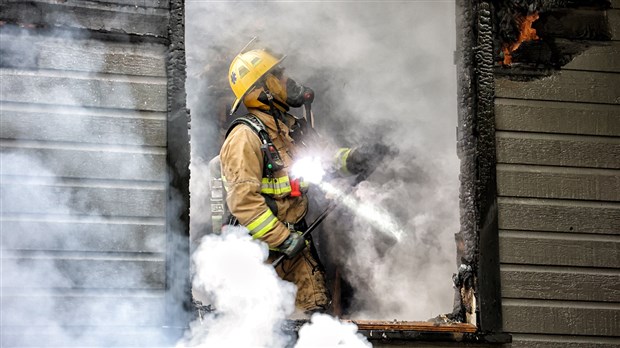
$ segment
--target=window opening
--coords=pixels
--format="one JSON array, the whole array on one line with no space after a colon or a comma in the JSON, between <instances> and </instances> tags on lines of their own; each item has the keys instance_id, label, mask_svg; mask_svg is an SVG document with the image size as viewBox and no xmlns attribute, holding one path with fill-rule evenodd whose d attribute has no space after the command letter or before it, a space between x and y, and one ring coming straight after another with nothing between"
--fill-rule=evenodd
<instances>
[{"instance_id":1,"label":"window opening","mask_svg":"<svg viewBox=\"0 0 620 348\"><path fill-rule=\"evenodd\" d=\"M484 159L484 168L476 167L476 159L472 154L479 150L472 140L475 132L476 116L472 112L475 105L465 104L479 102L482 97L474 94L475 86L459 84L458 106L459 110L457 143L458 155L453 153L453 195L437 191L436 187L423 191L439 183L441 175L434 161L440 156L432 153L436 150L440 152L454 149L454 134L441 144L416 143L438 129L454 129L458 105L451 105L450 100L457 102L456 92L447 99L430 101L435 93L446 88L443 84L447 79L455 84L454 75L477 84L481 78L473 73L477 63L473 58L473 48L478 44L462 32L472 24L489 18L478 18L471 5L431 4L427 13L418 19L430 28L433 21L425 21L422 17L445 16L445 11L451 11L456 7L457 27L432 28L437 32L452 36L456 29L460 34L456 42L464 57L459 59L459 71L455 72L451 63L430 74L423 74L433 67L433 61L441 60L445 52L435 51L421 41L423 36L410 26L413 15L397 15L400 11L395 8L368 10L354 10L357 21L350 22L351 28L366 28L359 37L336 39L332 42L326 39L325 48L308 49L307 54L295 54L321 38L315 31L329 30L329 21L342 11L348 10L345 4L337 6L323 28L310 28L303 33L297 33L273 42L273 49L288 56L286 62L287 72L300 74L305 78L302 83L315 89L317 97L313 107L319 129L331 139L344 140L344 145L355 145L369 138L381 138L389 134L398 136L387 139L392 144L417 149L416 155L398 163L394 163L382 175L389 180L390 176L401 178L400 197L395 195L379 194L371 189L382 186L376 183L367 184L367 198L391 207L399 221L405 221L422 231L426 228L425 224L441 215L446 206L452 206L452 213L443 216L445 220L436 220L436 225L452 223L453 229L440 240L431 233L413 234L409 237L419 243L427 243L426 253L450 243L453 253L449 258L450 270L444 274L444 294L448 294L447 306L430 313L390 320L385 317L374 318L369 314L351 318L351 308L368 306L373 311L373 304L358 295L368 290L359 285L365 283L353 274L342 274L345 263L336 268L332 262L327 271L332 290L344 296L333 298L340 316L357 324L359 329L365 331L383 330L452 333L462 335L479 331L480 314L479 307L488 305L489 311L498 311L500 307L489 303L498 300L499 284L491 270L487 276L492 288L485 293L492 300L477 304L475 289L478 276L484 267L495 267L492 259L479 258L477 229L482 224L480 220L480 203L484 197L483 209L490 209L494 198L493 191L487 191L494 183L494 178L475 184L480 171L488 170L494 163L492 157ZM203 162L217 154L224 132L231 120L227 115L232 97L225 78L227 69L231 59L250 36L240 32L236 39L237 45L230 46L230 41L211 46L200 53L203 63L208 62L207 69L203 70L200 77L188 82L200 87L195 90L207 91L206 97L198 98L189 102L193 112L193 131L204 132L212 137L193 136L192 150ZM402 57L397 60L398 71L386 68L383 55L393 55L390 50L395 48L363 51L377 43L385 42L381 36L399 28L408 28L396 36L415 42L406 47L402 47ZM393 241L380 233L368 233L357 236L366 239L366 253L378 259L366 259L367 266L375 265L390 252L394 252ZM323 259L329 259L324 255L337 253L338 245L350 245L355 242L355 233L335 235L341 239L338 244L333 241L334 236L321 232L314 238ZM207 25L192 24L192 16L188 14L188 56L192 57L192 35L200 35L213 30ZM428 80L421 84L403 85L381 85L389 76L411 76L420 81L425 76ZM407 209L402 209L416 195L420 202L425 201L420 192L427 194L426 203L434 200L435 205L431 204L422 208L416 207L418 214L407 219ZM188 8L194 5L196 18L206 14L206 6L213 16L222 15L226 10L224 5L205 4L205 8L189 3ZM327 220L329 226L342 226L353 220L349 212L339 211ZM490 237L487 246L497 251L497 240L492 240L492 234L497 232L496 220L484 225L485 235L481 240ZM434 122L439 122L428 130L428 134L418 137L406 132L407 128ZM481 125L486 128L492 120L492 103L486 103L479 108L487 113ZM197 234L209 231L209 220L198 223L194 221L191 229ZM283 7L270 10L289 18L297 14L293 8ZM423 272L439 263L429 254L427 263L414 264ZM453 117L442 120L432 120L431 115L439 110L447 110ZM396 279L410 281L416 278L416 270L409 267L410 273L402 272ZM377 12L393 15L394 21L391 26L380 19ZM404 299L383 303L394 308L407 303ZM492 35L492 30L478 22L482 35ZM374 112L376 118L369 122L363 118L368 112ZM261 28L258 32L259 36L269 37L269 29ZM334 54L330 44L340 45L341 54ZM483 143L485 151L494 152L490 148L494 142ZM411 298L424 292L411 291L405 295ZM383 271L404 270L401 264ZM437 200L432 194L446 195L445 200ZM323 32L325 38L332 38L338 34ZM492 125L485 133L487 141L493 130ZM456 181L460 170L463 178L460 184ZM486 96L492 98L493 91L491 86ZM396 281L390 291L398 291ZM448 56L452 57L452 47L448 47ZM244 11L259 11L249 6ZM375 87L382 87L381 93L376 93ZM384 295L391 296L386 285ZM429 41L433 41L436 34L431 33ZM322 13L316 10L307 17ZM399 192L399 188L382 188ZM200 208L192 201L192 209ZM457 194L460 186L461 202ZM195 167L192 172L194 177L197 171ZM411 4L408 6L425 6L418 4ZM195 70L201 64L197 60ZM440 74L446 80L438 80ZM366 96L362 99L354 99L358 96ZM430 56L424 56L428 49ZM322 115L336 115L329 118ZM357 126L357 131L350 131Z\"/></svg>"}]
</instances>

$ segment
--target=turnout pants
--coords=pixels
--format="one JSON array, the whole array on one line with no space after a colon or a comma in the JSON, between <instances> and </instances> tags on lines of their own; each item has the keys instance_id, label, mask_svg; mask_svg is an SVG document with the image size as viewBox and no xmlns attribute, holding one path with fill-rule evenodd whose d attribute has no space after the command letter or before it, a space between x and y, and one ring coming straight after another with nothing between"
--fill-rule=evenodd
<instances>
[{"instance_id":1,"label":"turnout pants","mask_svg":"<svg viewBox=\"0 0 620 348\"><path fill-rule=\"evenodd\" d=\"M322 267L312 254L310 247L306 247L301 253L292 259L285 259L281 264L276 267L277 274L283 279L293 283L297 286L296 307L307 312L326 311L331 301L325 281L325 276ZM272 262L276 259L278 255L270 255L268 262Z\"/></svg>"}]
</instances>

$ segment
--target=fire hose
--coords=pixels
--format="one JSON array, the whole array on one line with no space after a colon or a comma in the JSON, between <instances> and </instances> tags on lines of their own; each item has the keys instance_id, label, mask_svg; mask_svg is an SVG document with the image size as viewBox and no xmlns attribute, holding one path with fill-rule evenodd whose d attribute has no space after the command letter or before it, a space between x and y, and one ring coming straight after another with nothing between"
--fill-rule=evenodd
<instances>
[{"instance_id":1,"label":"fire hose","mask_svg":"<svg viewBox=\"0 0 620 348\"><path fill-rule=\"evenodd\" d=\"M305 239L309 236L312 231L324 220L335 207L337 205L337 201L332 201L324 211L309 225L305 232L303 232L301 236ZM275 268L287 257L284 253L276 259L276 260L272 262L272 266Z\"/></svg>"}]
</instances>

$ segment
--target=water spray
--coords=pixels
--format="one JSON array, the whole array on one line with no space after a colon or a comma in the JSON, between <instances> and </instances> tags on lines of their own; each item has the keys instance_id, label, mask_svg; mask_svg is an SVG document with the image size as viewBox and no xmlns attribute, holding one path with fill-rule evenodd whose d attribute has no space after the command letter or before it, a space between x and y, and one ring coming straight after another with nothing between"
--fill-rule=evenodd
<instances>
[{"instance_id":1,"label":"water spray","mask_svg":"<svg viewBox=\"0 0 620 348\"><path fill-rule=\"evenodd\" d=\"M325 173L320 157L304 157L294 164L292 170L293 175L298 178L300 177L309 182L317 185L323 192L333 194L335 201L340 201L356 215L361 217L374 227L386 234L391 234L399 243L405 233L395 220L389 213L384 211L374 204L361 202L353 197L348 190L344 191L340 189L328 182L323 180ZM364 180L367 176L361 177L357 177L356 184Z\"/></svg>"},{"instance_id":2,"label":"water spray","mask_svg":"<svg viewBox=\"0 0 620 348\"><path fill-rule=\"evenodd\" d=\"M334 196L329 204L323 211L308 227L303 233L302 237L306 237L335 209L337 205L341 203L352 211L357 216L361 217L374 227L387 235L391 235L397 242L400 242L405 233L388 213L381 210L374 204L363 203L356 199L351 195L357 184L365 179L370 173L366 175L358 175L355 184L346 190L341 190L328 182L322 180L325 174L322 163L319 157L304 157L295 163L292 168L292 174L294 178L291 183L302 179L317 185L323 192L333 194ZM282 255L271 263L276 268L284 259L286 255Z\"/></svg>"}]
</instances>

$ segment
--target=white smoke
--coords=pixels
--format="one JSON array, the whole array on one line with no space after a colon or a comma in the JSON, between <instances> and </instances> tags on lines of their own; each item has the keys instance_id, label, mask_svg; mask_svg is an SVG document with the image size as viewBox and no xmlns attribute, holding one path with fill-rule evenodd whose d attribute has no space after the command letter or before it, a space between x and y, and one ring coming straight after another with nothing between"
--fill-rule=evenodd
<instances>
[{"instance_id":1,"label":"white smoke","mask_svg":"<svg viewBox=\"0 0 620 348\"><path fill-rule=\"evenodd\" d=\"M364 336L357 332L357 325L350 323L344 323L328 315L318 313L311 316L311 322L301 327L298 333L299 338L294 348L336 347L351 348L367 348L372 346Z\"/></svg>"},{"instance_id":2,"label":"white smoke","mask_svg":"<svg viewBox=\"0 0 620 348\"><path fill-rule=\"evenodd\" d=\"M281 348L290 346L292 339L291 333L283 331L283 323L295 310L296 286L279 278L271 265L266 262L269 252L266 244L254 242L244 227L229 227L220 235L208 235L201 239L200 245L194 252L192 258L196 269L193 282L195 298L212 305L216 310L193 322L184 339L177 344L178 347L258 347ZM371 347L366 339L357 333L357 327L353 324L343 324L328 315L314 314L310 323L304 325L299 331L299 340L295 346L299 348L316 347Z\"/></svg>"},{"instance_id":3,"label":"white smoke","mask_svg":"<svg viewBox=\"0 0 620 348\"><path fill-rule=\"evenodd\" d=\"M188 0L186 4L188 71L188 103L193 111L192 140L192 220L192 233L197 234L202 227L193 221L207 222L208 200L206 195L204 163L219 150L226 106L234 99L227 82L228 64L251 37L258 36L260 41L257 47L267 47L286 55L286 72L297 81L314 89L317 94L313 106L318 128L331 142L344 146L353 146L368 142L381 141L399 150L399 154L376 171L354 194L367 205L381 207L405 234L399 244L346 209L340 208L324 221L323 230L313 234L319 243L321 256L329 269L337 268L353 289L348 315L355 318L376 319L424 320L452 310L453 291L451 277L456 267L454 235L458 230L458 160L456 154L456 72L452 61L455 44L454 1L339 2L327 1L273 1L243 2L225 1L209 2Z\"/></svg>"},{"instance_id":4,"label":"white smoke","mask_svg":"<svg viewBox=\"0 0 620 348\"><path fill-rule=\"evenodd\" d=\"M214 306L217 314L208 315L204 320L204 325L194 324L192 334L184 344L202 347L222 347L226 346L247 347L283 347L286 343L286 337L281 330L284 319L294 311L296 289L294 285L280 279L271 265L265 263L268 255L268 249L265 244L254 242L245 228L229 227L222 236L212 235L204 237L192 257L197 269L193 280L196 297Z\"/></svg>"}]
</instances>

